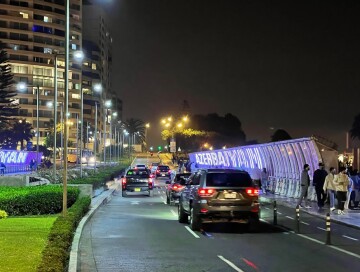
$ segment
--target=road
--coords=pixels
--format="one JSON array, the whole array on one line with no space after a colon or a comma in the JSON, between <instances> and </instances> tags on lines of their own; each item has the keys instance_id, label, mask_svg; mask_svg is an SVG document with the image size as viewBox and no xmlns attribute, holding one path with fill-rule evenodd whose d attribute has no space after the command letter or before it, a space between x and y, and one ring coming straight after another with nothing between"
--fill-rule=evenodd
<instances>
[{"instance_id":1,"label":"road","mask_svg":"<svg viewBox=\"0 0 360 272\"><path fill-rule=\"evenodd\" d=\"M278 219L279 226L272 226L272 207L266 203L262 205L262 215L263 221L256 232L247 232L244 226L233 224L225 224L205 225L202 232L192 232L187 225L178 223L177 218L177 207L165 204L164 180L160 180L152 198L134 193L123 199L120 190L108 204L100 207L84 228L80 243L79 266L79 271L130 271L138 272L145 271L149 272L174 271L283 271L323 271L327 268L331 271L357 271L360 266L360 231L339 225L332 225L333 234L332 239L332 246L324 245L325 237L325 222L315 217L301 213L301 234L294 233L295 223L293 210L285 207L278 207L279 214ZM143 164L145 159L138 159L135 163ZM156 160L152 158L150 162Z\"/></svg>"}]
</instances>

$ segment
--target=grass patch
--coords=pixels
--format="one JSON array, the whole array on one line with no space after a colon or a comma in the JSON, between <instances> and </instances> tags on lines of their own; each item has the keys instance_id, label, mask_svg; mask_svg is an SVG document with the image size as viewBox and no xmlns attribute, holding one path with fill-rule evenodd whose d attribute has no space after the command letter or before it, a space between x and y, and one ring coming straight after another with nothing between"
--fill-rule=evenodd
<instances>
[{"instance_id":1,"label":"grass patch","mask_svg":"<svg viewBox=\"0 0 360 272\"><path fill-rule=\"evenodd\" d=\"M19 272L23 271L25 272L36 271L39 264L42 258L42 253L47 243L49 233L52 226L57 217L56 214L52 216L40 216L18 217L10 217L0 220L0 249L1 271L15 271Z\"/></svg>"}]
</instances>

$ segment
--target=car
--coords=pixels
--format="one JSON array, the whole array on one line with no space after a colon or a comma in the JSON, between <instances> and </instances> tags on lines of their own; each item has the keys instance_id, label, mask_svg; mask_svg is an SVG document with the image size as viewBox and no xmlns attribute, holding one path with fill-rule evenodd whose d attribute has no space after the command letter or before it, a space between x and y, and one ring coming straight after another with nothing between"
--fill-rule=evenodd
<instances>
[{"instance_id":1,"label":"car","mask_svg":"<svg viewBox=\"0 0 360 272\"><path fill-rule=\"evenodd\" d=\"M192 173L179 173L174 176L174 177L172 181L166 186L166 200L167 204L173 204L171 203L176 202L179 200L181 191L184 189L191 174Z\"/></svg>"},{"instance_id":2,"label":"car","mask_svg":"<svg viewBox=\"0 0 360 272\"><path fill-rule=\"evenodd\" d=\"M248 172L240 170L220 169L201 169L190 177L188 184L185 189L181 192L178 208L178 221L181 223L188 223L190 216L190 226L192 230L200 230L203 223L228 222L236 222L245 224L249 227L258 225L260 217L259 190L255 185Z\"/></svg>"},{"instance_id":3,"label":"car","mask_svg":"<svg viewBox=\"0 0 360 272\"><path fill-rule=\"evenodd\" d=\"M134 166L134 169L138 169L142 170L147 169L146 165L144 164L138 164Z\"/></svg>"},{"instance_id":4,"label":"car","mask_svg":"<svg viewBox=\"0 0 360 272\"><path fill-rule=\"evenodd\" d=\"M148 194L148 196L151 196L151 192L154 184L153 179L149 173L148 170L134 169L128 169L125 175L121 177L122 179L122 195L124 198L127 194L127 192L144 192Z\"/></svg>"},{"instance_id":5,"label":"car","mask_svg":"<svg viewBox=\"0 0 360 272\"><path fill-rule=\"evenodd\" d=\"M171 171L169 166L165 165L159 165L157 168L156 173L156 177L170 177L171 175Z\"/></svg>"}]
</instances>

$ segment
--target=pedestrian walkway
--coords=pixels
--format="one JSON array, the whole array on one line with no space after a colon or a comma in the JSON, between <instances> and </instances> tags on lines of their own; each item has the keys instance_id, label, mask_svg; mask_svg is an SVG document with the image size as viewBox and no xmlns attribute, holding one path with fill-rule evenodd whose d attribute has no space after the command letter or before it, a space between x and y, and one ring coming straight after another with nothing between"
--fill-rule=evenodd
<instances>
[{"instance_id":1,"label":"pedestrian walkway","mask_svg":"<svg viewBox=\"0 0 360 272\"><path fill-rule=\"evenodd\" d=\"M336 210L330 213L331 219L334 222L356 228L360 230L360 209L356 210L345 210L345 215L338 215ZM276 200L277 204L296 209L297 199L277 195L270 193L265 194L261 194L260 199L261 203L272 203ZM301 208L301 211L322 218L326 219L326 214L330 212L328 205L323 208L319 210L316 202L312 202L308 201L310 208Z\"/></svg>"}]
</instances>

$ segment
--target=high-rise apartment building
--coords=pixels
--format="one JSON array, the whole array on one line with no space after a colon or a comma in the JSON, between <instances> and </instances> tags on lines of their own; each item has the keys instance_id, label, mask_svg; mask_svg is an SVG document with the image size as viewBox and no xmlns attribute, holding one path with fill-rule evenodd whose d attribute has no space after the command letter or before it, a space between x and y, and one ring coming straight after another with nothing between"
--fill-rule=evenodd
<instances>
[{"instance_id":1,"label":"high-rise apartment building","mask_svg":"<svg viewBox=\"0 0 360 272\"><path fill-rule=\"evenodd\" d=\"M35 130L37 129L36 117L39 115L39 127L40 143L41 145L51 124L50 120L54 117L54 110L46 105L54 100L54 80L55 74L54 59L54 52L58 52L58 100L60 105L64 104L64 93L65 63L63 57L65 41L65 0L0 0L0 41L4 44L10 60L15 83L24 81L27 85L27 89L22 92L18 91L17 99L20 107L19 116L30 122ZM82 72L81 64L71 62L69 70L69 118L74 122L80 114L81 103L80 96L81 92ZM81 50L82 46L82 0L70 0L70 51ZM70 128L69 140L73 143L76 139L75 125ZM39 111L37 112L36 88L40 89L39 104ZM61 105L58 109L58 116L61 116Z\"/></svg>"}]
</instances>

